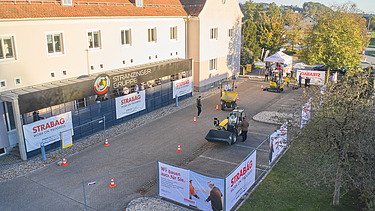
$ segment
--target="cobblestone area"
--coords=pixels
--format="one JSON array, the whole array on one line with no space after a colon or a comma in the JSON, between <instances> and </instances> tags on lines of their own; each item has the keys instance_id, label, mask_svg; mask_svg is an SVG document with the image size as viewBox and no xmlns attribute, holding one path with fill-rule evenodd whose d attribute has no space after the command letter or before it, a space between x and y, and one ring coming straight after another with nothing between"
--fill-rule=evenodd
<instances>
[{"instance_id":1,"label":"cobblestone area","mask_svg":"<svg viewBox=\"0 0 375 211\"><path fill-rule=\"evenodd\" d=\"M65 150L58 149L47 152L47 161L42 161L40 156L31 158L27 161L22 161L17 156L11 155L0 156L0 182L6 181L16 177L21 176L33 171L44 167L52 163L57 163L61 162L62 158L79 152L96 144L103 142L102 131L99 132L75 142L73 146ZM177 107L173 104L156 110L124 123L107 129L107 132L109 140L114 136L120 133L134 129L150 121L150 119L155 120L189 106L195 104L197 95L201 95L203 99L212 95L219 93L218 89L215 88L203 93L193 93L193 97L184 100L179 102L179 107ZM243 80L237 81L237 85L243 82Z\"/></svg>"},{"instance_id":2,"label":"cobblestone area","mask_svg":"<svg viewBox=\"0 0 375 211\"><path fill-rule=\"evenodd\" d=\"M126 211L158 211L162 210L175 211L186 211L190 210L190 209L178 206L174 204L158 198L148 197L142 197L134 200L129 203L126 209Z\"/></svg>"}]
</instances>

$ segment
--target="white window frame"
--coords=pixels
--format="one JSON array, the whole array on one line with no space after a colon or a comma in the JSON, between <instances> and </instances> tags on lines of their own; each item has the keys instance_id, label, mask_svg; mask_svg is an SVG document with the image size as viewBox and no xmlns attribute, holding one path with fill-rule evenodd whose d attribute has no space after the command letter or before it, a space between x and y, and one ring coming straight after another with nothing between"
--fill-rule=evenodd
<instances>
[{"instance_id":1,"label":"white window frame","mask_svg":"<svg viewBox=\"0 0 375 211\"><path fill-rule=\"evenodd\" d=\"M228 31L228 37L233 37L234 33L234 28L230 28Z\"/></svg>"},{"instance_id":2,"label":"white window frame","mask_svg":"<svg viewBox=\"0 0 375 211\"><path fill-rule=\"evenodd\" d=\"M122 46L131 46L132 44L132 32L131 28L123 28L122 30L121 28L120 35L120 41ZM129 43L126 43L127 39L126 38L126 31L129 31Z\"/></svg>"},{"instance_id":3,"label":"white window frame","mask_svg":"<svg viewBox=\"0 0 375 211\"><path fill-rule=\"evenodd\" d=\"M73 0L63 0L61 1L63 6L72 6L72 4Z\"/></svg>"},{"instance_id":4,"label":"white window frame","mask_svg":"<svg viewBox=\"0 0 375 211\"><path fill-rule=\"evenodd\" d=\"M136 7L143 7L143 0L136 0Z\"/></svg>"},{"instance_id":5,"label":"white window frame","mask_svg":"<svg viewBox=\"0 0 375 211\"><path fill-rule=\"evenodd\" d=\"M210 39L212 40L216 39L214 40L218 40L218 27L214 27L216 28L210 28Z\"/></svg>"},{"instance_id":6,"label":"white window frame","mask_svg":"<svg viewBox=\"0 0 375 211\"><path fill-rule=\"evenodd\" d=\"M178 38L178 27L176 26L172 26L174 27L170 27L170 40L177 40Z\"/></svg>"},{"instance_id":7,"label":"white window frame","mask_svg":"<svg viewBox=\"0 0 375 211\"><path fill-rule=\"evenodd\" d=\"M155 27L153 28L148 28L148 42L151 43L156 43L157 41L157 28Z\"/></svg>"},{"instance_id":8,"label":"white window frame","mask_svg":"<svg viewBox=\"0 0 375 211\"><path fill-rule=\"evenodd\" d=\"M47 54L50 55L60 55L64 54L64 48L65 50L64 41L63 34L65 34L61 31L55 31L53 32L46 32L45 34L46 42L46 46ZM61 48L61 52L56 52L54 42L54 36L59 34L61 39L60 42L61 46L59 47ZM52 35L53 52L50 53L48 47L48 35Z\"/></svg>"},{"instance_id":9,"label":"white window frame","mask_svg":"<svg viewBox=\"0 0 375 211\"><path fill-rule=\"evenodd\" d=\"M88 50L98 50L102 49L102 39L101 30L99 29L90 29L92 30L87 30L86 37L87 35L87 46ZM92 33L93 38L95 37L94 36L94 32L99 32L99 45L100 46L96 47L94 45L95 41L94 38L93 40L92 43L93 47L90 48L89 37L89 33Z\"/></svg>"},{"instance_id":10,"label":"white window frame","mask_svg":"<svg viewBox=\"0 0 375 211\"><path fill-rule=\"evenodd\" d=\"M12 61L17 59L16 53L15 36L13 35L0 35L0 50L3 54L3 57L5 58L0 58L0 62L7 61ZM11 40L11 44L12 48L13 57L9 58L6 58L5 50L4 39L9 39Z\"/></svg>"},{"instance_id":11,"label":"white window frame","mask_svg":"<svg viewBox=\"0 0 375 211\"><path fill-rule=\"evenodd\" d=\"M15 76L14 81L15 86L20 86L22 83L21 77L16 77ZM20 82L18 85L16 82L17 79L21 80L20 81Z\"/></svg>"},{"instance_id":12,"label":"white window frame","mask_svg":"<svg viewBox=\"0 0 375 211\"><path fill-rule=\"evenodd\" d=\"M217 69L217 58L213 58L215 59L210 59L209 62L209 70L212 71L218 70Z\"/></svg>"}]
</instances>

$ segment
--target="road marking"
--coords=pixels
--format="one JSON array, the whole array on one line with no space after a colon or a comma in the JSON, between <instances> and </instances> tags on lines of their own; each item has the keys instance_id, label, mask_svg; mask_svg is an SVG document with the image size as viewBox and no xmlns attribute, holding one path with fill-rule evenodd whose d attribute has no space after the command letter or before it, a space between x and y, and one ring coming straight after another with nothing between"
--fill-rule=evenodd
<instances>
[{"instance_id":1,"label":"road marking","mask_svg":"<svg viewBox=\"0 0 375 211\"><path fill-rule=\"evenodd\" d=\"M252 132L248 131L248 133L256 135L267 136L267 137L270 135L262 133Z\"/></svg>"},{"instance_id":2,"label":"road marking","mask_svg":"<svg viewBox=\"0 0 375 211\"><path fill-rule=\"evenodd\" d=\"M237 167L238 163L234 163L232 162L219 159L209 157L201 155L198 157L200 157L208 159L217 161L226 163L234 165L236 165Z\"/></svg>"}]
</instances>

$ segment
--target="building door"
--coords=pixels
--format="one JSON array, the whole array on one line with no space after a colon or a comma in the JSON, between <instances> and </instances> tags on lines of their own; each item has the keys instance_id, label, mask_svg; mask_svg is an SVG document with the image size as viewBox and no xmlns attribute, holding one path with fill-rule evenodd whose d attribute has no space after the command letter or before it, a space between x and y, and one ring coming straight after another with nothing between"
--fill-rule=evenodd
<instances>
[{"instance_id":1,"label":"building door","mask_svg":"<svg viewBox=\"0 0 375 211\"><path fill-rule=\"evenodd\" d=\"M7 133L8 141L8 146L15 146L18 142L16 129L15 124L13 109L12 103L8 102L3 102L3 109L4 115L3 113L4 119L3 117L5 124Z\"/></svg>"}]
</instances>

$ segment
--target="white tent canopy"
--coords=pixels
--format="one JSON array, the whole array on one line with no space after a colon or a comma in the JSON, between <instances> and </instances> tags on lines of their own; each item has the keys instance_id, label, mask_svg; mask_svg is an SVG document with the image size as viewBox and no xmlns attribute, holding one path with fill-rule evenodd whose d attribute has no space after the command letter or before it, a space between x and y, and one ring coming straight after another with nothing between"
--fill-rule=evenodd
<instances>
[{"instance_id":1,"label":"white tent canopy","mask_svg":"<svg viewBox=\"0 0 375 211\"><path fill-rule=\"evenodd\" d=\"M283 63L289 65L293 64L292 63L292 57L280 51L264 59L265 62L272 62Z\"/></svg>"}]
</instances>

